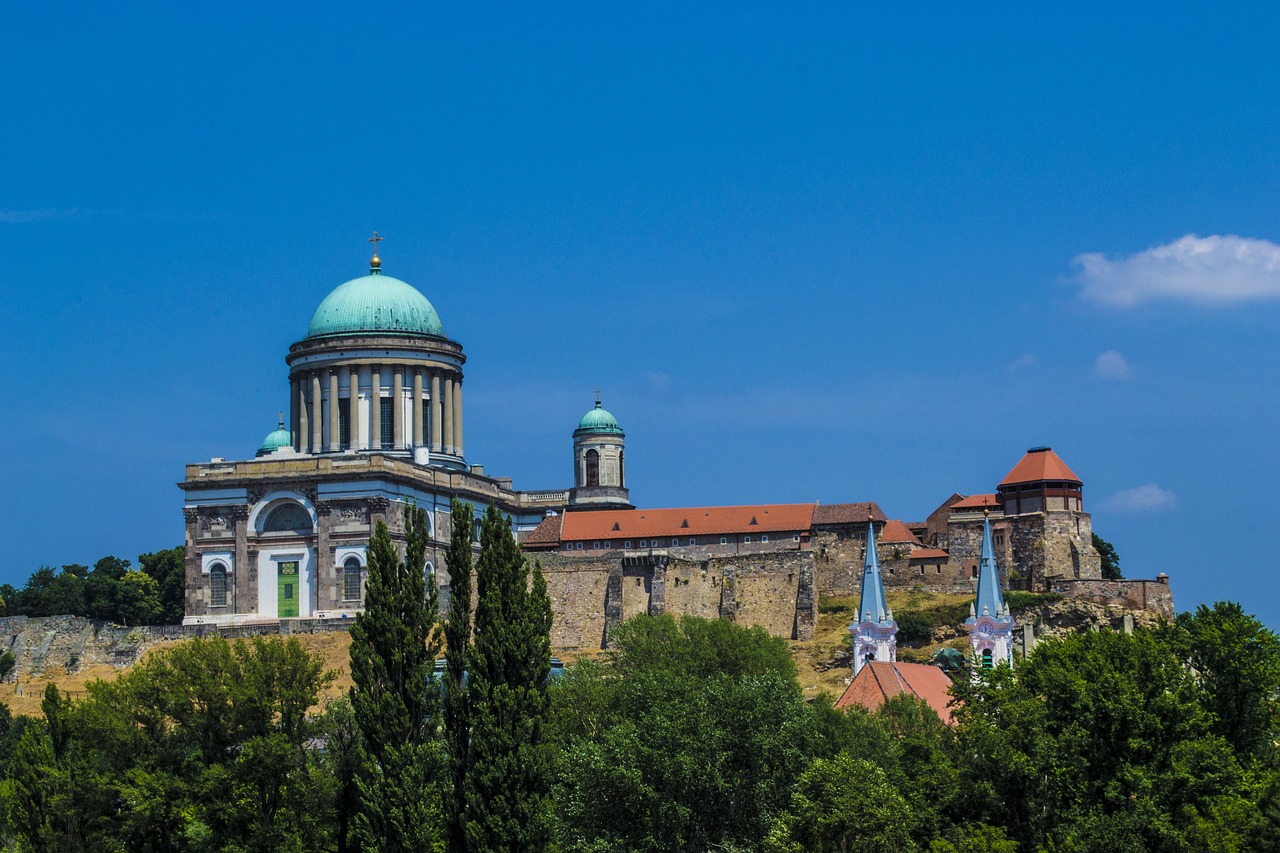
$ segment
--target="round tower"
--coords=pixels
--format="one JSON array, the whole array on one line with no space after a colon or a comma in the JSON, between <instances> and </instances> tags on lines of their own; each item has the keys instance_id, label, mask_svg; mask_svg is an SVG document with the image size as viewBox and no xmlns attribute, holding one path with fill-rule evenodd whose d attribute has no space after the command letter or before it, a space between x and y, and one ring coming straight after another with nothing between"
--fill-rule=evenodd
<instances>
[{"instance_id":1,"label":"round tower","mask_svg":"<svg viewBox=\"0 0 1280 853\"><path fill-rule=\"evenodd\" d=\"M631 509L625 481L625 435L614 416L603 408L598 391L595 406L583 416L573 434L574 486L570 493L568 509Z\"/></svg>"}]
</instances>

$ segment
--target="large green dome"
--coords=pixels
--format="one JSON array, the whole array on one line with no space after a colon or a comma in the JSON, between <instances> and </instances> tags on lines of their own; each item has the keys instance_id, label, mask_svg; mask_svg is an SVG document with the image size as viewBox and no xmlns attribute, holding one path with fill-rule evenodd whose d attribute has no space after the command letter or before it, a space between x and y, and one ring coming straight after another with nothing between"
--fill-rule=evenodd
<instances>
[{"instance_id":1,"label":"large green dome","mask_svg":"<svg viewBox=\"0 0 1280 853\"><path fill-rule=\"evenodd\" d=\"M611 433L624 434L614 416L602 407L601 401L597 400L593 409L587 412L582 418L575 433L585 432L596 433Z\"/></svg>"},{"instance_id":2,"label":"large green dome","mask_svg":"<svg viewBox=\"0 0 1280 853\"><path fill-rule=\"evenodd\" d=\"M364 332L389 332L406 334L444 336L444 331L438 315L426 297L408 283L373 270L370 274L347 282L334 289L319 305L310 322L307 338Z\"/></svg>"}]
</instances>

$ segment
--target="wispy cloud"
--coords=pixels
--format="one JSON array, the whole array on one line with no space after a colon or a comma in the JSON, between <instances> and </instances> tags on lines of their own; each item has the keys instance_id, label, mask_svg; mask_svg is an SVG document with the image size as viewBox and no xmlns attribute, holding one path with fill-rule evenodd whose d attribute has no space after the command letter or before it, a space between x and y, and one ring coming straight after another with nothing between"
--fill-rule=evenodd
<instances>
[{"instance_id":1,"label":"wispy cloud","mask_svg":"<svg viewBox=\"0 0 1280 853\"><path fill-rule=\"evenodd\" d=\"M1171 242L1130 256L1108 257L1101 253L1083 253L1072 260L1080 270L1074 278L1086 298L1108 306L1125 308L1152 301L1162 300L1221 305L1257 300L1280 299L1280 245L1261 239L1244 238L1233 235L1213 235L1205 237L1189 234Z\"/></svg>"},{"instance_id":2,"label":"wispy cloud","mask_svg":"<svg viewBox=\"0 0 1280 853\"><path fill-rule=\"evenodd\" d=\"M45 208L43 209L19 210L0 209L0 224L21 224L59 220L74 219L92 215L93 211L87 209L77 208L58 209L54 208Z\"/></svg>"},{"instance_id":3,"label":"wispy cloud","mask_svg":"<svg viewBox=\"0 0 1280 853\"><path fill-rule=\"evenodd\" d=\"M1132 378L1133 370L1123 354L1113 349L1099 354L1095 360L1094 371L1096 376L1103 379L1116 380L1126 380Z\"/></svg>"},{"instance_id":4,"label":"wispy cloud","mask_svg":"<svg viewBox=\"0 0 1280 853\"><path fill-rule=\"evenodd\" d=\"M1154 512L1170 510L1177 506L1177 499L1174 493L1155 484L1147 484L1114 493L1102 501L1103 508L1117 512Z\"/></svg>"},{"instance_id":5,"label":"wispy cloud","mask_svg":"<svg viewBox=\"0 0 1280 853\"><path fill-rule=\"evenodd\" d=\"M1033 369L1039 365L1039 359L1035 353L1028 352L1015 359L1006 366L1006 372L1011 373L1017 373Z\"/></svg>"}]
</instances>

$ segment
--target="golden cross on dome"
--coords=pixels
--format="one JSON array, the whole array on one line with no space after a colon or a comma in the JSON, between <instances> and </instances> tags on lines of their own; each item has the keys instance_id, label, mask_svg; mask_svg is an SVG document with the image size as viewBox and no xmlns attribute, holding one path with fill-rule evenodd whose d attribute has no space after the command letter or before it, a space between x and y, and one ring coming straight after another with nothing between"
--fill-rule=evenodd
<instances>
[{"instance_id":1,"label":"golden cross on dome","mask_svg":"<svg viewBox=\"0 0 1280 853\"><path fill-rule=\"evenodd\" d=\"M377 243L383 241L385 238L378 237L378 232L375 230L372 237L366 241L373 243L374 247L373 256L371 260L371 266L374 268L380 268L380 259L377 253Z\"/></svg>"}]
</instances>

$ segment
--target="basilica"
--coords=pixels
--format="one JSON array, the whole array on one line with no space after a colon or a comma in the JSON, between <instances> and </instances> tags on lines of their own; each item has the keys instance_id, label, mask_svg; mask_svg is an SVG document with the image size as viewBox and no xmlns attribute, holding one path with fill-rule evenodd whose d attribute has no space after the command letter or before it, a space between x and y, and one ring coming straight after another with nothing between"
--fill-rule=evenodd
<instances>
[{"instance_id":1,"label":"basilica","mask_svg":"<svg viewBox=\"0 0 1280 853\"><path fill-rule=\"evenodd\" d=\"M890 519L875 502L636 509L626 484L625 432L598 397L572 430L572 483L566 487L525 491L467 461L464 440L464 351L422 292L382 271L376 235L368 273L336 287L317 305L303 336L288 349L288 409L251 458L217 458L187 466L183 480L186 558L186 623L225 626L350 618L363 609L367 546L378 521L386 524L394 541L403 543L406 507L426 508L431 535L427 561L447 606L449 579L441 560L451 536L451 503L458 497L481 511L492 503L508 516L523 549L542 564L555 612L551 639L556 648L601 648L616 624L638 613L716 616L755 625L792 640L813 637L818 598L871 594L853 627L860 661L894 663L896 626L882 587L978 595L969 625L974 653L995 661L1008 660L1013 626L1000 589L1019 588L1173 614L1167 579L1116 583L1102 578L1081 479L1050 447L1032 447L992 491L954 493L923 521Z\"/></svg>"},{"instance_id":2,"label":"basilica","mask_svg":"<svg viewBox=\"0 0 1280 853\"><path fill-rule=\"evenodd\" d=\"M432 536L427 557L434 572L448 543L451 500L457 496L481 510L491 502L509 515L518 534L534 529L548 516L570 508L629 509L625 477L624 432L598 399L572 434L575 474L572 488L517 491L509 477L495 477L466 461L464 438L464 352L461 343L449 337L434 306L412 285L384 273L375 247L368 274L339 285L319 303L302 338L291 345L285 358L289 371L288 421L283 416L252 458L216 458L187 466L183 482L186 535L186 622L228 625L286 618L344 618L362 608L367 544L377 521L386 522L395 540L403 539L403 509L411 502L426 509Z\"/></svg>"}]
</instances>

